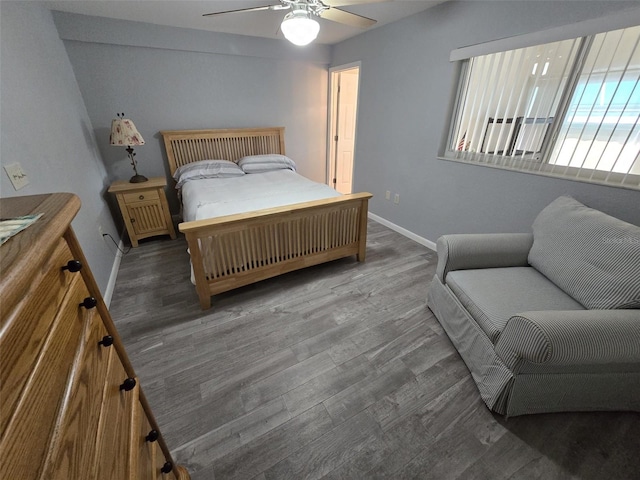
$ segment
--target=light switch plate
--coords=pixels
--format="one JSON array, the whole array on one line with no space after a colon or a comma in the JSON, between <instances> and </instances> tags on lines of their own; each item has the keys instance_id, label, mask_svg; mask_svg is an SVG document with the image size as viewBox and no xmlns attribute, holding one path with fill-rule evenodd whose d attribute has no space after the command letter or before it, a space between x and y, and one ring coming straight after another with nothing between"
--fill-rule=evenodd
<instances>
[{"instance_id":1,"label":"light switch plate","mask_svg":"<svg viewBox=\"0 0 640 480\"><path fill-rule=\"evenodd\" d=\"M19 163L16 163L5 165L4 168L15 189L18 190L30 183L26 174Z\"/></svg>"}]
</instances>

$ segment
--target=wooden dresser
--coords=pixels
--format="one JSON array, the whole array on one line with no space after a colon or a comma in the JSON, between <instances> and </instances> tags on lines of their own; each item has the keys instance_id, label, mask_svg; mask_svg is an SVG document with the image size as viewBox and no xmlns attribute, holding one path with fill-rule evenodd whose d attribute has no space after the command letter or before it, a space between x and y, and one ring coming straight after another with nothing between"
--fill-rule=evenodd
<instances>
[{"instance_id":1,"label":"wooden dresser","mask_svg":"<svg viewBox=\"0 0 640 480\"><path fill-rule=\"evenodd\" d=\"M174 464L92 274L70 224L80 207L79 198L71 194L49 194L0 200L0 216L8 218L38 213L44 214L38 221L0 246L0 457L2 461L1 478L27 480L33 479L50 480L119 479L136 480L186 480L190 477L185 469Z\"/></svg>"}]
</instances>

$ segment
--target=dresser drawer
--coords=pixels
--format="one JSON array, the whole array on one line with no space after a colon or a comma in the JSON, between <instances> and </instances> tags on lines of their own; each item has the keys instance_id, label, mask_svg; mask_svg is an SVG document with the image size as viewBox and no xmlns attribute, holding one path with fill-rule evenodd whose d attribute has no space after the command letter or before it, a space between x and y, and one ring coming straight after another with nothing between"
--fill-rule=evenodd
<instances>
[{"instance_id":1,"label":"dresser drawer","mask_svg":"<svg viewBox=\"0 0 640 480\"><path fill-rule=\"evenodd\" d=\"M151 425L141 404L137 403L137 409L138 427L135 438L136 444L134 447L137 453L138 464L137 469L138 473L136 478L140 480L155 480L155 471L156 459L159 449L157 438L158 432L152 430Z\"/></svg>"},{"instance_id":2,"label":"dresser drawer","mask_svg":"<svg viewBox=\"0 0 640 480\"><path fill-rule=\"evenodd\" d=\"M135 388L128 391L122 388L123 384L128 377L115 349L110 349L109 366L105 384L95 462L98 474L97 479L134 479L131 462L132 458L131 443L135 400L137 399L137 379Z\"/></svg>"},{"instance_id":3,"label":"dresser drawer","mask_svg":"<svg viewBox=\"0 0 640 480\"><path fill-rule=\"evenodd\" d=\"M70 224L80 208L80 199L74 194L60 193L0 199L3 219L42 214L38 220L0 246L0 419L0 478L10 480L141 480L158 478L157 464L164 461L159 442L144 442L153 416L141 406L146 403L137 384L119 388L129 376L136 377L114 323L100 295L100 290ZM119 192L144 192L129 197L133 207L155 206L165 214L168 231L175 238L163 188L167 180L160 177L149 180L144 189L122 182L113 188ZM123 212L127 210L122 197L118 194L118 202ZM189 474L180 468L180 480L188 480ZM112 337L99 345L108 333ZM129 217L124 217L129 230ZM78 272L79 261L84 264ZM144 208L139 213L147 214Z\"/></svg>"},{"instance_id":4,"label":"dresser drawer","mask_svg":"<svg viewBox=\"0 0 640 480\"><path fill-rule=\"evenodd\" d=\"M177 480L172 470L168 473L163 473L162 470L164 466L167 461L162 451L158 445L156 459L155 480Z\"/></svg>"},{"instance_id":5,"label":"dresser drawer","mask_svg":"<svg viewBox=\"0 0 640 480\"><path fill-rule=\"evenodd\" d=\"M0 443L0 449L3 453L3 478L27 480L38 478L43 468L57 426L59 411L69 398L67 386L89 311L79 306L88 293L85 285L80 276L76 276L72 281L66 296L58 314L54 319L52 327L36 360L33 369L17 399L14 413L10 420Z\"/></svg>"},{"instance_id":6,"label":"dresser drawer","mask_svg":"<svg viewBox=\"0 0 640 480\"><path fill-rule=\"evenodd\" d=\"M55 446L55 452L44 478L62 480L88 478L96 478L93 463L95 458L99 424L106 376L111 352L115 348L110 344L106 329L101 318L93 309L93 313L83 336L83 348L81 360L72 380L72 394L64 415L60 434Z\"/></svg>"},{"instance_id":7,"label":"dresser drawer","mask_svg":"<svg viewBox=\"0 0 640 480\"><path fill-rule=\"evenodd\" d=\"M125 203L129 204L137 202L146 201L158 201L160 197L158 190L147 190L143 192L122 193L123 197L124 197Z\"/></svg>"},{"instance_id":8,"label":"dresser drawer","mask_svg":"<svg viewBox=\"0 0 640 480\"><path fill-rule=\"evenodd\" d=\"M38 270L38 275L34 279L29 290L11 311L6 311L3 304L0 343L0 396L3 405L0 411L0 431L4 431L15 408L16 403L35 364L63 300L68 291L68 287L73 277L79 277L81 273L71 273L60 268L73 258L66 241L59 239L50 257Z\"/></svg>"}]
</instances>

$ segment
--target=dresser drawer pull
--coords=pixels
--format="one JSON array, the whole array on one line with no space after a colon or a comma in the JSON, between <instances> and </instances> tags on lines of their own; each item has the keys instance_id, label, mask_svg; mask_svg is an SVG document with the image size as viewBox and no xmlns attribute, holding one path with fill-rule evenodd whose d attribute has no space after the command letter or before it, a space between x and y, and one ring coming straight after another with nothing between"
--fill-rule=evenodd
<instances>
[{"instance_id":1,"label":"dresser drawer pull","mask_svg":"<svg viewBox=\"0 0 640 480\"><path fill-rule=\"evenodd\" d=\"M136 380L133 378L129 377L119 386L120 390L129 391L133 389L136 385Z\"/></svg>"},{"instance_id":2,"label":"dresser drawer pull","mask_svg":"<svg viewBox=\"0 0 640 480\"><path fill-rule=\"evenodd\" d=\"M79 305L87 309L91 309L97 306L97 300L93 297L86 297Z\"/></svg>"},{"instance_id":3,"label":"dresser drawer pull","mask_svg":"<svg viewBox=\"0 0 640 480\"><path fill-rule=\"evenodd\" d=\"M152 443L158 440L159 436L159 434L157 430L151 430L145 438L146 441Z\"/></svg>"},{"instance_id":4,"label":"dresser drawer pull","mask_svg":"<svg viewBox=\"0 0 640 480\"><path fill-rule=\"evenodd\" d=\"M111 335L107 335L103 337L101 341L98 342L98 344L103 346L104 347L110 347L114 342L113 338Z\"/></svg>"},{"instance_id":5,"label":"dresser drawer pull","mask_svg":"<svg viewBox=\"0 0 640 480\"><path fill-rule=\"evenodd\" d=\"M173 464L171 462L167 462L162 466L161 471L162 473L166 474L171 472L173 468Z\"/></svg>"},{"instance_id":6,"label":"dresser drawer pull","mask_svg":"<svg viewBox=\"0 0 640 480\"><path fill-rule=\"evenodd\" d=\"M74 259L67 262L66 266L61 267L61 270L69 270L69 271L74 273L80 271L82 268L82 263L79 261Z\"/></svg>"},{"instance_id":7,"label":"dresser drawer pull","mask_svg":"<svg viewBox=\"0 0 640 480\"><path fill-rule=\"evenodd\" d=\"M144 195L139 195L139 200L144 200Z\"/></svg>"}]
</instances>

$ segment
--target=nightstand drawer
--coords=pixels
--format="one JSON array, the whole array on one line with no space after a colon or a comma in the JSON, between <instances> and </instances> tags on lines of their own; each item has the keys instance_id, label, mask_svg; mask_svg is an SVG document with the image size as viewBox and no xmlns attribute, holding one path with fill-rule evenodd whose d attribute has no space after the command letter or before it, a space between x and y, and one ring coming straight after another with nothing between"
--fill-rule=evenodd
<instances>
[{"instance_id":1,"label":"nightstand drawer","mask_svg":"<svg viewBox=\"0 0 640 480\"><path fill-rule=\"evenodd\" d=\"M159 200L160 196L159 195L158 190L149 190L142 192L128 193L124 193L123 195L125 203L129 204L142 201L148 201Z\"/></svg>"}]
</instances>

